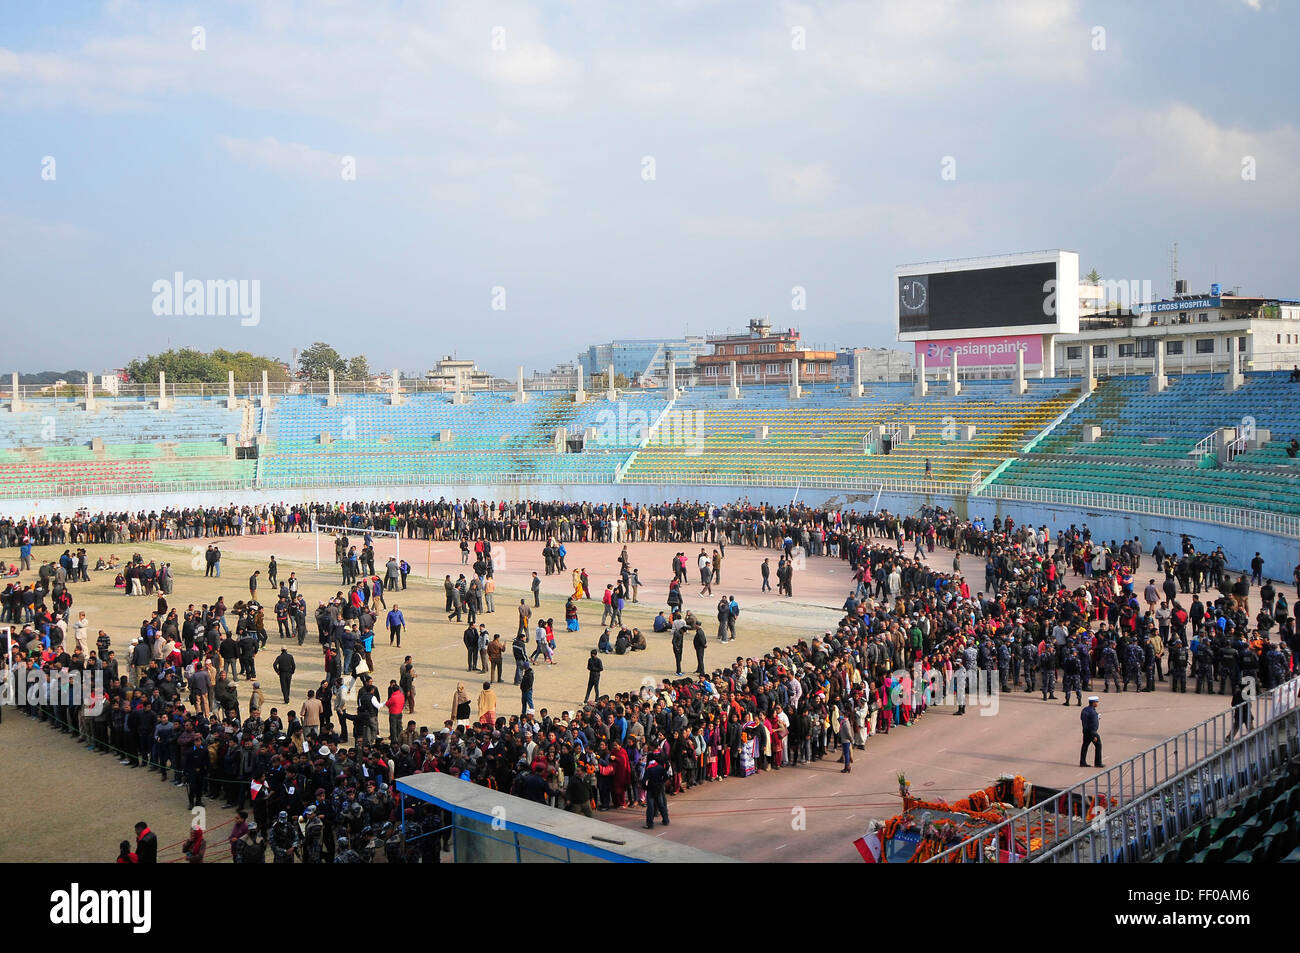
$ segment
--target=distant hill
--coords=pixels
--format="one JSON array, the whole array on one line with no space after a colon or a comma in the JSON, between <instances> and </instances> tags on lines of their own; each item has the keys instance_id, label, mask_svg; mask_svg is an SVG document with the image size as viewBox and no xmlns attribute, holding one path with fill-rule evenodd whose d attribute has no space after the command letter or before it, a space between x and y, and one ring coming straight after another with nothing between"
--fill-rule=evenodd
<instances>
[{"instance_id":1,"label":"distant hill","mask_svg":"<svg viewBox=\"0 0 1300 953\"><path fill-rule=\"evenodd\" d=\"M64 371L48 371L26 374L20 374L19 381L20 385L44 386L50 385L59 380L63 380L84 385L87 372L83 368Z\"/></svg>"}]
</instances>

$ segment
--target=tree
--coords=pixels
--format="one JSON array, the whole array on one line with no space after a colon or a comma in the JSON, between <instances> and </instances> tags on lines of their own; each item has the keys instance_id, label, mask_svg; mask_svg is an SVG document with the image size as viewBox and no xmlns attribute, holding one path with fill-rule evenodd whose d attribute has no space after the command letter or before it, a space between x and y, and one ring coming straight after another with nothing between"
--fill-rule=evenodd
<instances>
[{"instance_id":1,"label":"tree","mask_svg":"<svg viewBox=\"0 0 1300 953\"><path fill-rule=\"evenodd\" d=\"M233 352L219 348L209 354L190 348L180 348L134 360L127 365L126 370L131 380L138 383L156 382L160 371L165 373L169 383L203 383L220 384L226 382L228 374L233 371L236 381L247 382L260 380L263 369L267 372L269 381L287 381L288 375L283 364L276 359L252 354L246 351Z\"/></svg>"},{"instance_id":2,"label":"tree","mask_svg":"<svg viewBox=\"0 0 1300 953\"><path fill-rule=\"evenodd\" d=\"M298 373L300 377L313 380L325 379L332 369L337 377L345 377L347 369L346 362L334 348L323 342L316 342L302 352L299 357Z\"/></svg>"},{"instance_id":3,"label":"tree","mask_svg":"<svg viewBox=\"0 0 1300 953\"><path fill-rule=\"evenodd\" d=\"M1096 284L1102 281L1102 277L1094 267L1085 277L1084 280L1092 284Z\"/></svg>"},{"instance_id":4,"label":"tree","mask_svg":"<svg viewBox=\"0 0 1300 953\"><path fill-rule=\"evenodd\" d=\"M372 375L366 357L358 354L347 360L334 348L323 342L316 342L299 354L298 376L305 379L320 380L327 378L330 370L334 371L336 379L358 381L370 379Z\"/></svg>"},{"instance_id":5,"label":"tree","mask_svg":"<svg viewBox=\"0 0 1300 953\"><path fill-rule=\"evenodd\" d=\"M367 359L364 355L356 355L347 362L346 378L350 380L355 381L369 380L372 376Z\"/></svg>"},{"instance_id":6,"label":"tree","mask_svg":"<svg viewBox=\"0 0 1300 953\"><path fill-rule=\"evenodd\" d=\"M267 374L268 380L272 382L284 382L291 378L285 363L275 359L253 354L247 351L232 352L220 348L212 352L211 357L220 364L223 380L228 372L233 372L236 381L259 381L264 370Z\"/></svg>"},{"instance_id":7,"label":"tree","mask_svg":"<svg viewBox=\"0 0 1300 953\"><path fill-rule=\"evenodd\" d=\"M169 383L217 383L225 377L218 362L209 355L192 348L180 348L134 360L127 364L126 370L131 380L138 383L157 382L160 372L164 372Z\"/></svg>"}]
</instances>

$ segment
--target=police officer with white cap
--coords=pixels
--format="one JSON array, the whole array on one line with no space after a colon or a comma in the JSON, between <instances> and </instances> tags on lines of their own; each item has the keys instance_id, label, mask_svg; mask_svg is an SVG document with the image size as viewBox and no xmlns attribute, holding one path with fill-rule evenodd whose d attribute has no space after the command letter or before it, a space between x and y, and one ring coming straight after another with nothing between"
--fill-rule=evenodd
<instances>
[{"instance_id":1,"label":"police officer with white cap","mask_svg":"<svg viewBox=\"0 0 1300 953\"><path fill-rule=\"evenodd\" d=\"M1090 745L1095 745L1094 767L1099 768L1103 767L1101 741L1099 733L1099 724L1100 714L1097 707L1100 700L1098 696L1093 695L1088 698L1089 705L1081 711L1081 718L1083 738L1080 754L1079 767L1087 767L1087 753Z\"/></svg>"}]
</instances>

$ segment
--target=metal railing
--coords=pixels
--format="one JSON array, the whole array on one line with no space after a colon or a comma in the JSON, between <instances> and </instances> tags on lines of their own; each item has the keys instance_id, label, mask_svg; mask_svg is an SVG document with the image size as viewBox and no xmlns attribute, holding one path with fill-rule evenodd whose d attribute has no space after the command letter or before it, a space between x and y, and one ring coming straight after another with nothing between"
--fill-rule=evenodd
<instances>
[{"instance_id":1,"label":"metal railing","mask_svg":"<svg viewBox=\"0 0 1300 953\"><path fill-rule=\"evenodd\" d=\"M1076 509L1097 509L1189 520L1300 539L1300 517L1282 513L1194 501L1045 487L998 484L990 484L979 490L979 497L1067 506Z\"/></svg>"},{"instance_id":2,"label":"metal railing","mask_svg":"<svg viewBox=\"0 0 1300 953\"><path fill-rule=\"evenodd\" d=\"M1086 827L1030 859L1034 862L1144 862L1206 820L1223 815L1230 807L1247 799L1300 752L1300 713L1295 706L1297 681L1292 681L1271 693L1281 697L1260 699L1253 712L1253 723L1243 718L1249 702L1238 706L1244 732L1200 761L1192 763L1133 799L1105 811ZM1224 711L1215 722L1226 722L1235 715Z\"/></svg>"},{"instance_id":3,"label":"metal railing","mask_svg":"<svg viewBox=\"0 0 1300 953\"><path fill-rule=\"evenodd\" d=\"M229 383L167 383L163 392L156 381L145 383L119 383L110 391L96 384L95 393L96 399L155 400L161 397L192 397L221 399L229 396ZM70 402L85 399L85 378L79 381L72 380L61 386L24 384L18 387L21 400L49 400L55 398ZM268 381L267 390L271 397L307 395L329 396L328 380ZM335 379L336 395L387 395L391 393L391 381L370 379L359 381ZM402 378L399 391L404 395L427 393L454 395L455 385L445 380L410 379ZM489 381L476 381L462 388L465 394L508 394L517 391L517 381L495 378ZM571 395L577 382L524 379L524 390L528 393L553 393L557 395ZM263 397L262 382L234 382L234 396L238 399L253 399ZM664 386L646 388L639 385L630 385L618 389L620 393L664 393ZM0 400L12 400L12 388L7 381L0 389ZM592 393L593 382L586 378L583 386Z\"/></svg>"},{"instance_id":4,"label":"metal railing","mask_svg":"<svg viewBox=\"0 0 1300 953\"><path fill-rule=\"evenodd\" d=\"M119 481L96 483L57 484L34 491L30 489L10 486L0 487L0 499L69 498L150 494L190 494L195 493L276 490L317 490L323 493L335 488L464 485L608 484L612 482L610 473L576 471L559 473L461 473L446 476L406 474L377 478L368 476L328 481L328 476L283 478L180 481Z\"/></svg>"},{"instance_id":5,"label":"metal railing","mask_svg":"<svg viewBox=\"0 0 1300 953\"><path fill-rule=\"evenodd\" d=\"M1063 423L1095 393L1095 392L1083 392L1053 420L1042 430L1027 442L1020 450L1020 454L1028 454Z\"/></svg>"},{"instance_id":6,"label":"metal railing","mask_svg":"<svg viewBox=\"0 0 1300 953\"><path fill-rule=\"evenodd\" d=\"M1274 726L1283 725L1290 733L1290 747L1294 750L1300 713L1296 705L1300 682L1294 679L1237 707L1250 709L1249 732L1232 744L1234 713L1230 708L1134 756L1049 797L931 857L927 862L995 862L1026 859L1013 856L1015 844L1028 847L1028 860L1063 860L1066 850L1075 861L1113 859L1122 848L1127 853L1133 832L1147 831L1147 850L1159 846L1149 834L1156 819L1155 807L1162 791L1199 769L1209 759L1241 749L1252 737L1275 738ZM1194 812L1185 796L1180 803L1182 830L1187 829L1213 806L1204 803ZM1248 777L1257 779L1269 760L1257 758L1247 769ZM1250 750L1259 755L1257 742Z\"/></svg>"},{"instance_id":7,"label":"metal railing","mask_svg":"<svg viewBox=\"0 0 1300 953\"><path fill-rule=\"evenodd\" d=\"M934 495L966 498L970 493L970 484L966 482L952 482L921 479L849 479L803 475L769 474L759 471L713 476L698 472L656 471L651 475L632 474L624 478L623 483L634 485L661 485L666 486L693 485L742 486L840 490L874 494L879 491L928 496Z\"/></svg>"},{"instance_id":8,"label":"metal railing","mask_svg":"<svg viewBox=\"0 0 1300 953\"><path fill-rule=\"evenodd\" d=\"M1249 442L1247 437L1243 434L1227 444L1224 449L1224 457L1223 462L1227 463L1231 463L1239 456L1246 451Z\"/></svg>"},{"instance_id":9,"label":"metal railing","mask_svg":"<svg viewBox=\"0 0 1300 953\"><path fill-rule=\"evenodd\" d=\"M1216 454L1217 450L1218 436L1218 432L1215 431L1198 441L1190 452L1190 455L1198 459L1203 456Z\"/></svg>"}]
</instances>

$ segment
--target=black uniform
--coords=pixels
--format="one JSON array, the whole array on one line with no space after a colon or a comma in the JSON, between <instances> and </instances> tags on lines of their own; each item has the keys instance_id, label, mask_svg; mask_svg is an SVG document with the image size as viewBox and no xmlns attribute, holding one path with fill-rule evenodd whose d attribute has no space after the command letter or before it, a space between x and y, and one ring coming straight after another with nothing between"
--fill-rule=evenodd
<instances>
[{"instance_id":1,"label":"black uniform","mask_svg":"<svg viewBox=\"0 0 1300 953\"><path fill-rule=\"evenodd\" d=\"M1087 753L1090 746L1095 746L1094 761L1094 767L1103 767L1101 741L1099 731L1099 711L1091 704L1081 711L1081 718L1083 738L1079 759L1079 767L1087 767Z\"/></svg>"},{"instance_id":2,"label":"black uniform","mask_svg":"<svg viewBox=\"0 0 1300 953\"><path fill-rule=\"evenodd\" d=\"M282 649L280 655L276 657L273 668L279 677L284 703L288 704L290 700L291 685L292 677L297 667L294 658L286 649Z\"/></svg>"},{"instance_id":3,"label":"black uniform","mask_svg":"<svg viewBox=\"0 0 1300 953\"><path fill-rule=\"evenodd\" d=\"M1239 677L1239 659L1237 649L1229 642L1225 641L1220 647L1217 654L1219 665L1219 694L1228 694L1225 688L1236 685Z\"/></svg>"},{"instance_id":4,"label":"black uniform","mask_svg":"<svg viewBox=\"0 0 1300 953\"><path fill-rule=\"evenodd\" d=\"M1187 662L1187 648L1180 640L1174 639L1169 646L1169 670L1171 681L1171 691L1186 693Z\"/></svg>"},{"instance_id":5,"label":"black uniform","mask_svg":"<svg viewBox=\"0 0 1300 953\"><path fill-rule=\"evenodd\" d=\"M1199 642L1195 655L1196 687L1196 693L1201 694L1203 690L1213 694L1213 679L1214 651L1207 641L1203 639Z\"/></svg>"},{"instance_id":6,"label":"black uniform","mask_svg":"<svg viewBox=\"0 0 1300 953\"><path fill-rule=\"evenodd\" d=\"M1078 705L1082 706L1081 693L1080 663L1077 652L1068 647L1063 662L1063 680L1065 700L1063 704L1068 706L1070 693L1075 692Z\"/></svg>"}]
</instances>

